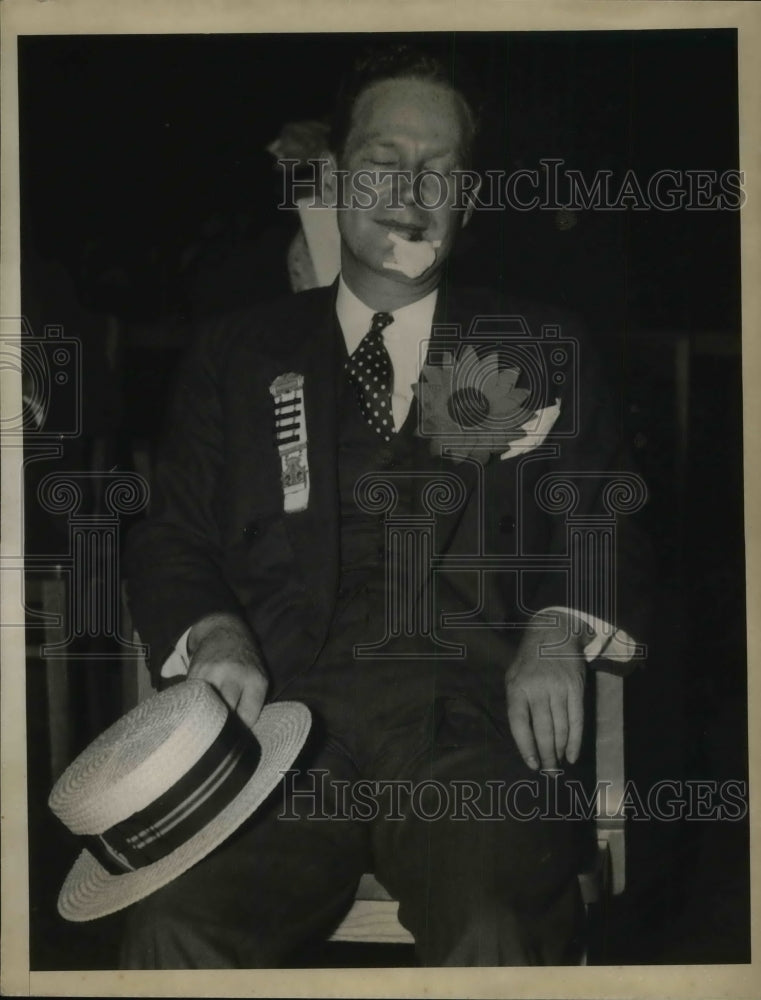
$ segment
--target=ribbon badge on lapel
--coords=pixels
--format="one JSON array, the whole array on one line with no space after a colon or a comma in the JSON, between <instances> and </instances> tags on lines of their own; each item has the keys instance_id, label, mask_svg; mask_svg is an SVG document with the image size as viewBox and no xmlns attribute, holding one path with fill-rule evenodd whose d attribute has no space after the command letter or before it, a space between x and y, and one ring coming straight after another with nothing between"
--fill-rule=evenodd
<instances>
[{"instance_id":1,"label":"ribbon badge on lapel","mask_svg":"<svg viewBox=\"0 0 761 1000\"><path fill-rule=\"evenodd\" d=\"M308 507L310 482L307 434L304 401L304 378L302 374L286 373L277 377L270 386L274 407L275 440L280 458L284 512L293 513L304 510Z\"/></svg>"}]
</instances>

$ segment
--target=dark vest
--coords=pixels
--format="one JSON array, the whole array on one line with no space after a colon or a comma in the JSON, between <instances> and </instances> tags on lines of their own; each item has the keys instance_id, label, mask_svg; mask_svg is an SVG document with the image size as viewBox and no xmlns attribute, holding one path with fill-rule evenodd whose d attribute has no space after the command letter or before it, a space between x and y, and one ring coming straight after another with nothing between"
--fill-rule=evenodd
<instances>
[{"instance_id":1,"label":"dark vest","mask_svg":"<svg viewBox=\"0 0 761 1000\"><path fill-rule=\"evenodd\" d=\"M339 615L347 603L356 600L359 594L371 597L373 603L381 603L385 590L385 576L386 560L384 515L367 512L357 499L356 488L362 477L370 473L396 473L414 469L421 442L413 433L417 424L416 406L413 400L405 423L387 444L367 423L360 410L354 387L342 368L339 378L338 427L338 458L340 513L340 560ZM394 480L400 496L395 513L408 513L412 500L412 479L403 476ZM342 366L346 356L345 350L338 355Z\"/></svg>"},{"instance_id":2,"label":"dark vest","mask_svg":"<svg viewBox=\"0 0 761 1000\"><path fill-rule=\"evenodd\" d=\"M347 356L342 334L337 330L340 341L337 357L340 368L338 375L338 464L340 507L340 573L336 609L322 657L343 657L354 643L374 642L384 635L388 612L387 571L389 566L395 587L399 579L396 573L409 573L408 568L393 566L393 555L386 551L386 514L365 511L356 494L357 484L369 473L390 473L398 496L393 517L414 513L415 493L421 490L421 478L405 474L432 467L426 459L430 442L417 436L418 406L413 399L404 424L387 444L367 423L360 410L355 389L342 367ZM454 573L450 579L439 574L436 585L437 611L442 610L466 613L489 595L477 588L472 574ZM439 638L464 645L467 660L472 655L483 661L504 658L503 646L507 637L497 637L492 625L456 635L449 628ZM487 620L495 621L496 610L487 608ZM420 648L430 651L430 643L425 640ZM409 655L400 649L402 659Z\"/></svg>"}]
</instances>

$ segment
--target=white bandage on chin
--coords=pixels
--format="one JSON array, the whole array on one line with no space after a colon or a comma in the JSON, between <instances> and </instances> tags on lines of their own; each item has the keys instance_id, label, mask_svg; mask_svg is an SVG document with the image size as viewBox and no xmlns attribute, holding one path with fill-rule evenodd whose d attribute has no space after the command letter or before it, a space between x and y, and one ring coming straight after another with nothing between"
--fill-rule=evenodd
<instances>
[{"instance_id":1,"label":"white bandage on chin","mask_svg":"<svg viewBox=\"0 0 761 1000\"><path fill-rule=\"evenodd\" d=\"M441 240L433 241L421 240L413 242L405 239L394 232L389 232L388 237L393 245L390 259L383 262L383 267L389 269L398 271L412 279L417 278L432 266L436 259L436 250L441 244Z\"/></svg>"}]
</instances>

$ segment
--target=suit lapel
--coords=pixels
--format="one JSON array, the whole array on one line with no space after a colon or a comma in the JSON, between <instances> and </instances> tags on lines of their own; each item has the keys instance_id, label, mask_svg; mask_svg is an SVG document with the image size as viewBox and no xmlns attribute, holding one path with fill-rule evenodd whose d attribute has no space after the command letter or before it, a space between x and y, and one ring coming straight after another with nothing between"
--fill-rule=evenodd
<instances>
[{"instance_id":1,"label":"suit lapel","mask_svg":"<svg viewBox=\"0 0 761 1000\"><path fill-rule=\"evenodd\" d=\"M478 462L470 460L456 461L451 457L432 454L430 439L416 436L415 440L417 444L416 469L425 472L432 483L437 477L448 479L453 475L459 480L463 495L462 501L452 509L436 514L436 546L439 553L445 553L452 543L456 531L482 474L482 468ZM435 309L428 358L432 364L437 362L437 343L445 340L449 347L455 338L461 344L466 335L473 315L462 301L450 294L447 283L443 281L440 287ZM418 512L423 513L422 499L419 491L415 491ZM416 426L419 419L419 400L416 405Z\"/></svg>"},{"instance_id":2,"label":"suit lapel","mask_svg":"<svg viewBox=\"0 0 761 1000\"><path fill-rule=\"evenodd\" d=\"M304 375L304 403L307 433L307 452L310 481L309 501L306 510L282 515L298 563L301 568L309 597L325 621L332 612L338 574L338 503L336 400L336 350L335 292L320 303L321 309L312 311L313 322L305 334L300 360L291 359L290 364L300 364Z\"/></svg>"}]
</instances>

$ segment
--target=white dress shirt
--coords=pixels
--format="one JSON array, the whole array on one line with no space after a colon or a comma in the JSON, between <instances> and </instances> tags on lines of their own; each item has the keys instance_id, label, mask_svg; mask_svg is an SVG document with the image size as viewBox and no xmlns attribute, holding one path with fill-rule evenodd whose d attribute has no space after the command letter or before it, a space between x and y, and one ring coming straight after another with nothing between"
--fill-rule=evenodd
<instances>
[{"instance_id":1,"label":"white dress shirt","mask_svg":"<svg viewBox=\"0 0 761 1000\"><path fill-rule=\"evenodd\" d=\"M413 387L418 381L426 356L438 291L436 289L422 299L393 311L394 321L383 330L383 338L393 366L392 413L395 430L399 430L407 417L414 396ZM565 612L576 616L594 630L595 635L584 648L585 659L589 662L595 659L604 651L604 658L624 662L630 660L636 651L636 643L628 634L589 614L558 606L545 609L539 614L546 615L551 612ZM340 275L336 303L336 312L349 355L354 352L371 326L372 317L376 311L366 305L351 291ZM188 673L187 639L190 628L180 638L173 652L162 665L161 676L169 677Z\"/></svg>"},{"instance_id":2,"label":"white dress shirt","mask_svg":"<svg viewBox=\"0 0 761 1000\"><path fill-rule=\"evenodd\" d=\"M384 328L382 335L393 366L394 380L392 391L392 413L395 430L399 430L407 417L414 395L413 387L418 381L426 356L438 291L436 289L422 299L393 311L393 322ZM352 355L370 328L374 310L364 304L348 287L341 276L339 280L336 304L336 312L346 345L348 354Z\"/></svg>"}]
</instances>

